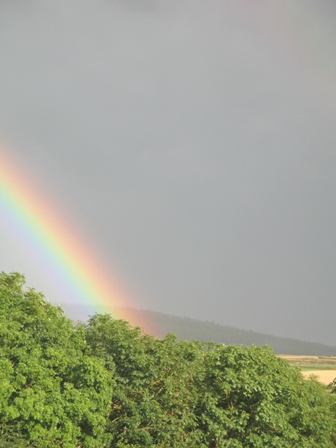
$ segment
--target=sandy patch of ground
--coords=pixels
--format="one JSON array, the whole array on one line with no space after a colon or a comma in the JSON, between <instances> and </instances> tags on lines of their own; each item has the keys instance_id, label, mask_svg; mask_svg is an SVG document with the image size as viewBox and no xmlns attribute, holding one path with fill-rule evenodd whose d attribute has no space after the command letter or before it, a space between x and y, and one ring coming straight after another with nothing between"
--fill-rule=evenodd
<instances>
[{"instance_id":1,"label":"sandy patch of ground","mask_svg":"<svg viewBox=\"0 0 336 448\"><path fill-rule=\"evenodd\" d=\"M336 377L336 370L313 370L311 371L303 371L302 374L305 378L307 378L311 375L316 375L318 380L319 381L327 385L331 383Z\"/></svg>"}]
</instances>

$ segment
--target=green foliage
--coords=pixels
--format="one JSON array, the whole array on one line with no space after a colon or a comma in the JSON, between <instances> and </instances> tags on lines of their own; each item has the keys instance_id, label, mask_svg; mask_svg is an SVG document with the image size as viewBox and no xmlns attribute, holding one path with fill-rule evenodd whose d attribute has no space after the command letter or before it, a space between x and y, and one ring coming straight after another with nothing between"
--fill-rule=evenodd
<instances>
[{"instance_id":1,"label":"green foliage","mask_svg":"<svg viewBox=\"0 0 336 448\"><path fill-rule=\"evenodd\" d=\"M95 352L105 360L107 366L112 370L116 384L108 427L111 447L136 446L197 446L197 419L194 413L198 397L196 377L202 369L204 354L198 343L189 343L185 341L177 343L173 334L161 340L142 334L139 328L131 328L126 322L113 320L110 316L98 315L90 319L87 331L87 340Z\"/></svg>"},{"instance_id":2,"label":"green foliage","mask_svg":"<svg viewBox=\"0 0 336 448\"><path fill-rule=\"evenodd\" d=\"M178 341L172 333L161 339L143 334L139 328L132 328L126 321L114 320L110 315L94 315L87 324L77 325L63 316L62 310L47 303L42 295L33 290L24 288L24 279L20 274L0 274L0 447L37 447L92 448L96 447L117 448L133 447L186 448L227 447L330 448L336 445L336 406L335 395L326 393L325 388L314 379L304 380L299 370L290 366L287 361L277 358L269 347L247 347L198 342Z\"/></svg>"},{"instance_id":3,"label":"green foliage","mask_svg":"<svg viewBox=\"0 0 336 448\"><path fill-rule=\"evenodd\" d=\"M333 417L330 410L330 404L322 386L317 382L304 380L298 370L289 368L288 363L275 357L270 348L250 347L219 346L207 356L207 370L204 394L199 412L206 437L206 446L223 447L229 446L240 447L322 447L331 447L330 434L333 424Z\"/></svg>"},{"instance_id":4,"label":"green foliage","mask_svg":"<svg viewBox=\"0 0 336 448\"><path fill-rule=\"evenodd\" d=\"M80 444L89 447L100 447L104 436L105 418L110 404L111 390L111 375L104 367L101 361L92 355L86 343L84 329L80 327L76 328L70 320L64 317L60 308L52 306L44 300L43 296L32 289L24 290L24 277L18 274L2 274L0 276L0 435L3 445L7 439L9 444L13 438L31 441L35 447L53 446L76 447Z\"/></svg>"},{"instance_id":5,"label":"green foliage","mask_svg":"<svg viewBox=\"0 0 336 448\"><path fill-rule=\"evenodd\" d=\"M303 379L298 369L291 368L287 361L276 358L271 348L231 346L183 341L177 342L173 334L161 339L154 339L129 326L125 321L114 321L111 317L98 315L90 320L87 330L89 344L112 368L116 384L108 427L111 447L137 446L188 447L294 447L332 447L331 431L335 421L327 395L321 385L313 380L308 381Z\"/></svg>"},{"instance_id":6,"label":"green foliage","mask_svg":"<svg viewBox=\"0 0 336 448\"><path fill-rule=\"evenodd\" d=\"M336 377L329 385L332 394L336 394Z\"/></svg>"}]
</instances>

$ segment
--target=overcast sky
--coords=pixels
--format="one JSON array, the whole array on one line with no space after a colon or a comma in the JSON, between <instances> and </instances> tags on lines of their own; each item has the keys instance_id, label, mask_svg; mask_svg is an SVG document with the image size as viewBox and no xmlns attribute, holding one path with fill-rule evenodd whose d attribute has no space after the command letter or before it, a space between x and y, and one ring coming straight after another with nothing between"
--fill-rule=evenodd
<instances>
[{"instance_id":1,"label":"overcast sky","mask_svg":"<svg viewBox=\"0 0 336 448\"><path fill-rule=\"evenodd\" d=\"M216 322L267 333L336 345L336 195L336 3L332 0L221 0L0 0L0 129L2 137L45 195L90 240L110 268L131 293L137 307ZM0 222L0 270L24 272L30 285L52 297L55 293L43 271L36 268L35 255L9 232L3 212Z\"/></svg>"}]
</instances>

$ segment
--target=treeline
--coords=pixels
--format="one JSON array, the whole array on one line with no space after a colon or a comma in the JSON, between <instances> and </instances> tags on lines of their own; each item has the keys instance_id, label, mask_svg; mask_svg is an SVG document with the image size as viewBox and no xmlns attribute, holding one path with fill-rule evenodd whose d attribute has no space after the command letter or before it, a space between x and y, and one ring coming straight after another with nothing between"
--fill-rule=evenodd
<instances>
[{"instance_id":1,"label":"treeline","mask_svg":"<svg viewBox=\"0 0 336 448\"><path fill-rule=\"evenodd\" d=\"M75 323L64 316L62 309L47 302L41 293L25 287L24 277L16 273L0 273L0 447L62 447L66 448L137 447L185 448L206 447L275 447L284 448L333 447L336 443L336 404L334 394L327 394L324 387L315 380L304 380L299 372L285 361L276 357L270 348L253 346L247 347L200 342L178 341L171 333L160 339L145 334L121 320L115 320L109 315L95 315L85 323Z\"/></svg>"},{"instance_id":2,"label":"treeline","mask_svg":"<svg viewBox=\"0 0 336 448\"><path fill-rule=\"evenodd\" d=\"M328 346L324 344L311 342L302 341L297 339L274 336L253 331L244 330L207 321L201 321L189 318L185 318L147 310L141 310L122 308L116 310L131 317L131 323L139 321L144 323L143 328L147 332L147 323L150 331L150 323L155 321L158 335L162 337L169 332L173 333L181 340L200 340L208 342L211 341L218 343L232 344L248 346L252 344L260 346L269 345L278 354L308 355L325 356L336 356L336 347Z\"/></svg>"}]
</instances>

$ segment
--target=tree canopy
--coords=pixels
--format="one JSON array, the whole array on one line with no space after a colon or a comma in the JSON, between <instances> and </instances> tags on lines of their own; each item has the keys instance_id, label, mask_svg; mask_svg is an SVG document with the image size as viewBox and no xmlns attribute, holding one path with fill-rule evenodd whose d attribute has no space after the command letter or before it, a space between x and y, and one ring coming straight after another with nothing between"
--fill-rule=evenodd
<instances>
[{"instance_id":1,"label":"tree canopy","mask_svg":"<svg viewBox=\"0 0 336 448\"><path fill-rule=\"evenodd\" d=\"M86 342L85 329L76 325L64 316L60 308L50 305L41 294L32 289L24 289L24 277L18 273L0 275L0 397L0 435L3 440L16 436L30 442L34 446L56 446L73 447L78 446L101 447L104 434L106 417L110 404L112 389L112 376L105 368L102 361L95 356Z\"/></svg>"},{"instance_id":2,"label":"tree canopy","mask_svg":"<svg viewBox=\"0 0 336 448\"><path fill-rule=\"evenodd\" d=\"M246 347L193 341L179 341L171 333L160 339L145 334L121 320L116 320L107 314L98 314L90 318L86 324L76 323L65 317L61 309L48 303L42 294L25 287L25 277L16 273L0 273L0 445L11 447L125 447L274 447L285 448L332 447L336 445L335 422L336 406L335 395L327 393L326 389L314 379L305 380L299 371L282 359L277 358L269 347Z\"/></svg>"}]
</instances>

